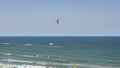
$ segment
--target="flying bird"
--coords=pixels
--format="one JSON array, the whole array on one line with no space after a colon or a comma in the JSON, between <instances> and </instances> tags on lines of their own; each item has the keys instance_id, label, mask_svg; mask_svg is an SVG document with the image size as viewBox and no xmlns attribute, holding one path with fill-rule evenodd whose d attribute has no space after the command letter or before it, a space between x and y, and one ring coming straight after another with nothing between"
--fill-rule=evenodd
<instances>
[{"instance_id":1,"label":"flying bird","mask_svg":"<svg viewBox=\"0 0 120 68\"><path fill-rule=\"evenodd\" d=\"M58 24L60 24L60 19L58 17L56 20L57 25Z\"/></svg>"}]
</instances>

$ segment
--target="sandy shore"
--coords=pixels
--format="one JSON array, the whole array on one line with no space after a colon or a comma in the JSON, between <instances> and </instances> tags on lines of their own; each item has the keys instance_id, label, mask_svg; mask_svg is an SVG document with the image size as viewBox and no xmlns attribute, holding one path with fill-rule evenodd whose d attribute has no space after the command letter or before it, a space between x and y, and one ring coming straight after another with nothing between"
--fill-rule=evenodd
<instances>
[{"instance_id":1,"label":"sandy shore","mask_svg":"<svg viewBox=\"0 0 120 68\"><path fill-rule=\"evenodd\" d=\"M43 66L39 66L27 65L12 65L0 64L0 68L54 68L52 67Z\"/></svg>"}]
</instances>

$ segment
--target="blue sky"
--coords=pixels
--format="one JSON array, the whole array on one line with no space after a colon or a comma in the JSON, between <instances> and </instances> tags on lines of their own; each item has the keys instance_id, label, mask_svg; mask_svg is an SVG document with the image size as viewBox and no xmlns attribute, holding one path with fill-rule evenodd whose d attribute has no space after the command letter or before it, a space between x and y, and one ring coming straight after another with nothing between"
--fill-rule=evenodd
<instances>
[{"instance_id":1,"label":"blue sky","mask_svg":"<svg viewBox=\"0 0 120 68\"><path fill-rule=\"evenodd\" d=\"M120 36L120 0L0 0L0 36ZM60 18L60 20L61 24L56 24L55 20L56 18Z\"/></svg>"}]
</instances>

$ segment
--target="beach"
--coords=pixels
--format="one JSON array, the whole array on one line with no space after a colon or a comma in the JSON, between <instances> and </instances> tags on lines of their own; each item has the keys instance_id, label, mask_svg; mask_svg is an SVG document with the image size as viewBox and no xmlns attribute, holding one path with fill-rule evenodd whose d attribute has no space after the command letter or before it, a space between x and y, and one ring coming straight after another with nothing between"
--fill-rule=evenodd
<instances>
[{"instance_id":1,"label":"beach","mask_svg":"<svg viewBox=\"0 0 120 68\"><path fill-rule=\"evenodd\" d=\"M27 65L16 65L4 64L0 64L0 68L48 68L47 66L39 66ZM49 68L53 68L54 67L49 67Z\"/></svg>"},{"instance_id":2,"label":"beach","mask_svg":"<svg viewBox=\"0 0 120 68\"><path fill-rule=\"evenodd\" d=\"M50 65L51 64L47 65L49 64L43 65L34 65L20 64L5 64L1 63L0 66L0 68L77 68L77 66L72 64L57 64L55 65L56 64ZM78 68L79 68L79 67L78 66Z\"/></svg>"}]
</instances>

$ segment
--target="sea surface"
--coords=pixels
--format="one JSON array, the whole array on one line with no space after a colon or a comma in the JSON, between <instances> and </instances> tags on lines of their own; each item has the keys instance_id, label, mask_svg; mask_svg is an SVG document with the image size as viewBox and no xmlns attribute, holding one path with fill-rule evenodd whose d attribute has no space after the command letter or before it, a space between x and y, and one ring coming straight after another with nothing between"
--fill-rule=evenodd
<instances>
[{"instance_id":1,"label":"sea surface","mask_svg":"<svg viewBox=\"0 0 120 68\"><path fill-rule=\"evenodd\" d=\"M118 36L80 36L26 36L5 36L1 36L0 39L0 63L9 64L21 64L40 65L46 65L46 64L55 68L73 68L73 64L77 66L77 68L120 68L120 37Z\"/></svg>"}]
</instances>

